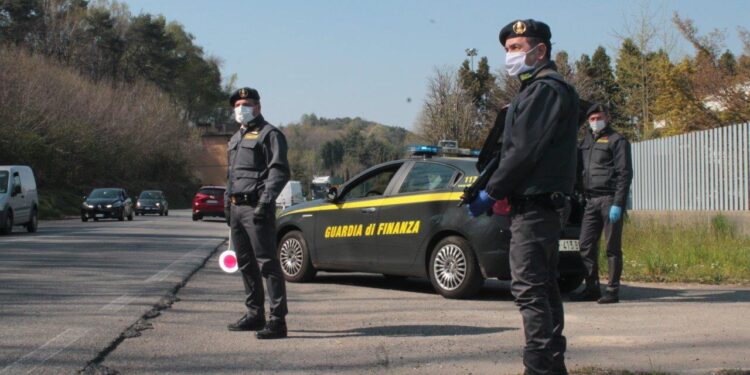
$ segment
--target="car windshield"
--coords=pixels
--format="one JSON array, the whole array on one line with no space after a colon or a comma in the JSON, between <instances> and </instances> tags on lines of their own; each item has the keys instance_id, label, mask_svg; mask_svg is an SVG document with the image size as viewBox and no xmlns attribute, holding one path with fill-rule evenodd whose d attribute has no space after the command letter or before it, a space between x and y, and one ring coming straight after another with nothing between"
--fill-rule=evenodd
<instances>
[{"instance_id":1,"label":"car windshield","mask_svg":"<svg viewBox=\"0 0 750 375\"><path fill-rule=\"evenodd\" d=\"M156 191L145 191L140 194L139 199L161 199L161 193Z\"/></svg>"},{"instance_id":2,"label":"car windshield","mask_svg":"<svg viewBox=\"0 0 750 375\"><path fill-rule=\"evenodd\" d=\"M117 189L94 189L89 196L89 198L100 199L112 198L116 198L120 197L120 191Z\"/></svg>"},{"instance_id":3,"label":"car windshield","mask_svg":"<svg viewBox=\"0 0 750 375\"><path fill-rule=\"evenodd\" d=\"M223 196L224 194L224 189L214 188L200 188L199 193L207 195L218 196Z\"/></svg>"},{"instance_id":4,"label":"car windshield","mask_svg":"<svg viewBox=\"0 0 750 375\"><path fill-rule=\"evenodd\" d=\"M0 194L4 194L8 192L9 172L5 171L0 171Z\"/></svg>"}]
</instances>

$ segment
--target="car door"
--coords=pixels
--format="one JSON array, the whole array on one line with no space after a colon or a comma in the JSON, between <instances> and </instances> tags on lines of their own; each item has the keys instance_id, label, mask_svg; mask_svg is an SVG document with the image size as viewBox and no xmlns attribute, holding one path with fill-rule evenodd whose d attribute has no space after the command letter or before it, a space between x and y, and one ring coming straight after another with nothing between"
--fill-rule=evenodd
<instances>
[{"instance_id":1,"label":"car door","mask_svg":"<svg viewBox=\"0 0 750 375\"><path fill-rule=\"evenodd\" d=\"M322 266L340 269L366 271L373 267L377 261L376 242L376 237L372 235L372 228L376 225L378 211L401 167L404 162L396 162L374 168L362 174L344 186L332 209L322 210L316 213L315 245L318 261Z\"/></svg>"},{"instance_id":2,"label":"car door","mask_svg":"<svg viewBox=\"0 0 750 375\"><path fill-rule=\"evenodd\" d=\"M377 238L378 266L379 272L411 273L416 258L420 251L427 243L432 232L431 228L439 222L449 205L456 205L452 190L460 171L451 165L424 160L426 161L415 161L405 174L403 180L399 185L394 187L395 192L394 197L398 199L398 204L381 207L379 211L379 222L384 228Z\"/></svg>"},{"instance_id":3,"label":"car door","mask_svg":"<svg viewBox=\"0 0 750 375\"><path fill-rule=\"evenodd\" d=\"M25 191L19 171L15 170L12 175L11 193L10 204L13 210L14 216L13 220L15 224L26 223L28 220L31 207L26 198Z\"/></svg>"}]
</instances>

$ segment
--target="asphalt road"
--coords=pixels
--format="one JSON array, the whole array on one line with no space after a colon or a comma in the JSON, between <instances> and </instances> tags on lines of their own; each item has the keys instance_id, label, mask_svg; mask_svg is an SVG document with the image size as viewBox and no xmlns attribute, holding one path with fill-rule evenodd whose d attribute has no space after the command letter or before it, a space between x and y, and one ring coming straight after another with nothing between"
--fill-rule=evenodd
<instances>
[{"instance_id":1,"label":"asphalt road","mask_svg":"<svg viewBox=\"0 0 750 375\"><path fill-rule=\"evenodd\" d=\"M279 373L283 374L334 373L361 374L400 373L419 374L519 374L523 372L521 361L522 334L520 317L505 282L489 281L479 297L468 301L447 300L435 294L426 280L389 281L378 275L350 274L323 274L309 284L288 284L290 339L258 342L250 332L228 332L224 326L243 315L241 280L238 275L220 272L215 255L178 293L180 301L151 321L152 329L145 330L140 337L124 340L103 362L104 367L126 374L202 374ZM598 367L636 370L707 374L716 369L750 369L750 288L690 285L626 283L622 291L623 303L603 306L592 303L566 303L569 368Z\"/></svg>"},{"instance_id":2,"label":"asphalt road","mask_svg":"<svg viewBox=\"0 0 750 375\"><path fill-rule=\"evenodd\" d=\"M75 373L97 359L88 369L100 374L112 370L125 374L173 373L178 374L300 373L521 374L522 322L505 282L489 281L478 298L466 301L447 300L435 294L427 281L412 278L395 282L378 275L323 273L310 284L288 284L290 339L258 342L251 333L226 331L226 325L243 315L241 280L237 274L228 275L218 269L216 249L221 250L228 230L222 221L192 223L187 212L172 211L169 217L138 217L132 222L105 221L84 223L75 220L43 222L38 234L17 233L0 239L0 374ZM569 368L596 367L706 374L718 369L750 369L750 287L625 283L621 304L602 306L591 303L566 303ZM145 321L139 319L177 288L178 301ZM215 255L202 267L212 251Z\"/></svg>"},{"instance_id":3,"label":"asphalt road","mask_svg":"<svg viewBox=\"0 0 750 375\"><path fill-rule=\"evenodd\" d=\"M145 313L198 268L226 238L227 228L222 221L192 223L189 211L172 210L169 217L137 216L133 222L104 221L83 223L79 220L41 221L38 234L29 234L16 227L12 235L0 237L0 374L46 374L75 373L95 358Z\"/></svg>"}]
</instances>

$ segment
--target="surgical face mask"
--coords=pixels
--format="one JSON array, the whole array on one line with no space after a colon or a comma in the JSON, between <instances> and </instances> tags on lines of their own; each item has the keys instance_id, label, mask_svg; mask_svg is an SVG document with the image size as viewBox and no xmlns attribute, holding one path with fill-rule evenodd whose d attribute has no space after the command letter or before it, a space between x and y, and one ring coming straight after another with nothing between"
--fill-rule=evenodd
<instances>
[{"instance_id":1,"label":"surgical face mask","mask_svg":"<svg viewBox=\"0 0 750 375\"><path fill-rule=\"evenodd\" d=\"M512 52L506 53L505 68L509 75L513 76L517 76L523 73L534 69L534 66L530 66L526 64L525 60L528 53L532 51L538 47L538 45L528 51Z\"/></svg>"},{"instance_id":2,"label":"surgical face mask","mask_svg":"<svg viewBox=\"0 0 750 375\"><path fill-rule=\"evenodd\" d=\"M589 121L589 123L590 127L593 132L598 132L605 128L607 123L603 120L597 120L595 121Z\"/></svg>"},{"instance_id":3,"label":"surgical face mask","mask_svg":"<svg viewBox=\"0 0 750 375\"><path fill-rule=\"evenodd\" d=\"M236 121L241 124L246 124L253 120L255 117L253 114L253 107L241 105L234 108L234 112Z\"/></svg>"}]
</instances>

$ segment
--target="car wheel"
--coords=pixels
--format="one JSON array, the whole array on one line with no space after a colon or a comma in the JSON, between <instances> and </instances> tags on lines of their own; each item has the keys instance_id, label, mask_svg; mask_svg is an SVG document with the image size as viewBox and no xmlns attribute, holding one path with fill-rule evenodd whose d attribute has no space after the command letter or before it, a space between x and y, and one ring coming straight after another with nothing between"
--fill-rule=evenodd
<instances>
[{"instance_id":1,"label":"car wheel","mask_svg":"<svg viewBox=\"0 0 750 375\"><path fill-rule=\"evenodd\" d=\"M36 233L38 228L38 214L36 209L35 208L32 212L30 221L26 224L26 228L29 233Z\"/></svg>"},{"instance_id":2,"label":"car wheel","mask_svg":"<svg viewBox=\"0 0 750 375\"><path fill-rule=\"evenodd\" d=\"M0 234L7 235L11 233L12 233L13 227L13 216L11 211L7 209L5 216L3 220L3 224L0 228Z\"/></svg>"},{"instance_id":3,"label":"car wheel","mask_svg":"<svg viewBox=\"0 0 750 375\"><path fill-rule=\"evenodd\" d=\"M164 214L165 216L169 216L169 212L167 209Z\"/></svg>"},{"instance_id":4,"label":"car wheel","mask_svg":"<svg viewBox=\"0 0 750 375\"><path fill-rule=\"evenodd\" d=\"M99 218L95 217L92 219L96 222L100 221L99 220Z\"/></svg>"},{"instance_id":5,"label":"car wheel","mask_svg":"<svg viewBox=\"0 0 750 375\"><path fill-rule=\"evenodd\" d=\"M127 220L130 221L132 221L134 217L132 210L128 216L127 215Z\"/></svg>"},{"instance_id":6,"label":"car wheel","mask_svg":"<svg viewBox=\"0 0 750 375\"><path fill-rule=\"evenodd\" d=\"M82 215L81 217L81 221L83 222L87 222L88 221L88 217L86 215Z\"/></svg>"},{"instance_id":7,"label":"car wheel","mask_svg":"<svg viewBox=\"0 0 750 375\"><path fill-rule=\"evenodd\" d=\"M195 221L197 221L201 219L200 215L194 214L192 216L192 220Z\"/></svg>"},{"instance_id":8,"label":"car wheel","mask_svg":"<svg viewBox=\"0 0 750 375\"><path fill-rule=\"evenodd\" d=\"M567 275L565 276L560 276L558 279L558 283L559 289L561 293L569 293L577 289L581 285L584 280L584 275Z\"/></svg>"},{"instance_id":9,"label":"car wheel","mask_svg":"<svg viewBox=\"0 0 750 375\"><path fill-rule=\"evenodd\" d=\"M285 235L279 243L278 249L278 253L282 271L285 279L290 282L302 282L311 280L317 272L313 266L310 258L310 254L305 240L301 232L297 231L291 231Z\"/></svg>"},{"instance_id":10,"label":"car wheel","mask_svg":"<svg viewBox=\"0 0 750 375\"><path fill-rule=\"evenodd\" d=\"M477 294L483 283L483 278L480 272L479 267L469 243L463 238L456 236L451 236L442 240L435 246L430 259L428 270L431 282L435 290L446 298L467 298Z\"/></svg>"}]
</instances>

